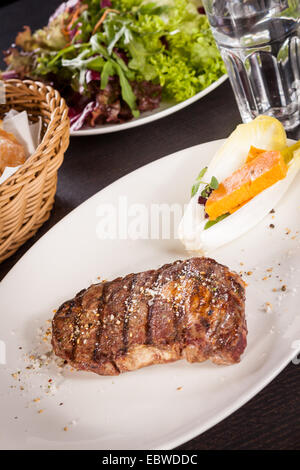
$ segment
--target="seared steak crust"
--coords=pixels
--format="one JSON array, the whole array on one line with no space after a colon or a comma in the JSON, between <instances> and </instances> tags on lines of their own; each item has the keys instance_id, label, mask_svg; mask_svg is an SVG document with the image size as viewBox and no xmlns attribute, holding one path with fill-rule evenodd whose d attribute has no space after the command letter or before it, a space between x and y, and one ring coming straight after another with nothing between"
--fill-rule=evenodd
<instances>
[{"instance_id":1,"label":"seared steak crust","mask_svg":"<svg viewBox=\"0 0 300 470\"><path fill-rule=\"evenodd\" d=\"M228 268L209 258L200 257L165 265L157 270L152 270L93 285L77 294L75 298L64 303L54 316L52 327L52 342L55 353L67 361L77 369L92 371L101 375L114 375L149 365L174 361L184 358L190 362L200 362L208 359L218 364L232 364L238 362L246 346L245 294L244 283L236 273L230 272Z\"/></svg>"}]
</instances>

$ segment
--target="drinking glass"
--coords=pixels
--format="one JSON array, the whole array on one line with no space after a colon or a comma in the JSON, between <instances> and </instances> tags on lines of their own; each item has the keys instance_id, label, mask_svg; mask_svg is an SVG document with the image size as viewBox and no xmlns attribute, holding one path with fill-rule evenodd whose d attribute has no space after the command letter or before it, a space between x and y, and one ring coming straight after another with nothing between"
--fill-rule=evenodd
<instances>
[{"instance_id":1,"label":"drinking glass","mask_svg":"<svg viewBox=\"0 0 300 470\"><path fill-rule=\"evenodd\" d=\"M276 117L281 121L287 130L295 128L300 122L299 110L300 104L300 0L203 0L203 4L215 38L224 61L240 112L243 121L248 122L260 114L264 114Z\"/></svg>"}]
</instances>

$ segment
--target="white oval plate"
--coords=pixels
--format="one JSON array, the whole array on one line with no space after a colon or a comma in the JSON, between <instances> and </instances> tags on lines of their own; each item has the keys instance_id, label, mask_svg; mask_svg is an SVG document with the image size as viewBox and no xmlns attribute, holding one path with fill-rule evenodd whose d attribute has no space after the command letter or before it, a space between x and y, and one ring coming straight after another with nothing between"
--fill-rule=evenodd
<instances>
[{"instance_id":1,"label":"white oval plate","mask_svg":"<svg viewBox=\"0 0 300 470\"><path fill-rule=\"evenodd\" d=\"M246 311L249 331L247 348L240 363L232 366L218 366L211 363L192 364L182 361L167 365L157 365L114 377L102 377L89 373L64 370L60 376L55 365L35 370L26 369L24 354L31 354L40 341L37 331L53 314L53 309L101 276L107 279L159 266L165 263L188 256L178 240L100 240L97 235L102 204L119 204L119 197L127 196L127 203L144 203L148 209L151 203L186 203L189 196L191 184L201 168L208 162L222 141L215 141L178 152L148 165L124 177L100 192L80 206L54 227L32 247L9 273L0 285L1 346L6 345L7 365L0 365L1 398L0 403L0 447L6 449L171 449L203 432L236 410L268 384L292 359L300 348L299 281L300 260L299 239L300 222L299 195L299 176L278 206L274 215L270 214L251 232L232 243L212 253L213 258L237 271L253 271L248 277ZM120 227L124 229L125 200L121 198ZM273 305L267 313L264 308L267 302ZM280 289L282 285L287 285L285 292Z\"/></svg>"},{"instance_id":2,"label":"white oval plate","mask_svg":"<svg viewBox=\"0 0 300 470\"><path fill-rule=\"evenodd\" d=\"M195 102L211 92L220 85L228 78L226 74L206 88L192 97L180 103L174 104L166 102L162 102L158 108L152 111L142 113L140 117L132 119L131 121L119 124L108 124L79 130L70 132L72 136L82 136L104 134L124 130L146 124L153 121L160 119L176 112Z\"/></svg>"}]
</instances>

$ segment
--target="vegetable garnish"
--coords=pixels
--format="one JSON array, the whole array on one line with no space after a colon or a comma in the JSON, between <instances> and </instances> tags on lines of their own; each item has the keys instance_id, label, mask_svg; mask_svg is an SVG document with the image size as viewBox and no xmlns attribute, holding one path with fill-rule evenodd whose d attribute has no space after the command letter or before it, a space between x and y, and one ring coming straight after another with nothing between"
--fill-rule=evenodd
<instances>
[{"instance_id":1,"label":"vegetable garnish","mask_svg":"<svg viewBox=\"0 0 300 470\"><path fill-rule=\"evenodd\" d=\"M205 230L211 227L217 223L221 221L230 215L230 213L228 212L224 214L219 216L215 219L214 220L210 220L205 224L204 229Z\"/></svg>"},{"instance_id":2,"label":"vegetable garnish","mask_svg":"<svg viewBox=\"0 0 300 470\"><path fill-rule=\"evenodd\" d=\"M204 188L201 192L201 197L207 199L212 191L218 188L219 184L217 178L214 176L212 176L210 182L208 183L204 182L202 179L205 174L207 170L207 167L204 167L200 172L197 178L196 177L196 181L192 187L191 192L191 197L193 197L198 191L200 184L205 184Z\"/></svg>"},{"instance_id":3,"label":"vegetable garnish","mask_svg":"<svg viewBox=\"0 0 300 470\"><path fill-rule=\"evenodd\" d=\"M151 111L158 107L162 99L173 103L183 101L193 96L225 74L225 68L212 35L206 16L189 0L81 0L70 0L63 3L51 17L47 26L33 33L28 26L16 38L15 43L5 54L5 61L8 67L1 78L31 78L49 83L59 90L66 100L70 110L71 130L79 130L82 126L109 123L121 123L138 116L140 112Z\"/></svg>"},{"instance_id":4,"label":"vegetable garnish","mask_svg":"<svg viewBox=\"0 0 300 470\"><path fill-rule=\"evenodd\" d=\"M96 24L93 30L93 34L95 34L95 33L100 26L104 21L106 17L109 13L115 13L119 14L120 12L118 10L107 8L104 12L100 19L99 20Z\"/></svg>"},{"instance_id":5,"label":"vegetable garnish","mask_svg":"<svg viewBox=\"0 0 300 470\"><path fill-rule=\"evenodd\" d=\"M193 197L198 191L201 181L202 178L205 174L207 170L207 167L204 167L200 172L195 182L192 187L191 192L191 197Z\"/></svg>"},{"instance_id":6,"label":"vegetable garnish","mask_svg":"<svg viewBox=\"0 0 300 470\"><path fill-rule=\"evenodd\" d=\"M294 152L299 149L300 149L300 140L294 144L282 150L281 153L283 157L286 164L287 164L291 161L294 156Z\"/></svg>"},{"instance_id":7,"label":"vegetable garnish","mask_svg":"<svg viewBox=\"0 0 300 470\"><path fill-rule=\"evenodd\" d=\"M281 153L286 164L288 164L293 157L294 151L300 148L300 140L296 142L296 143L281 150ZM246 160L246 163L248 163L259 155L265 152L267 150L260 149L254 148L256 147L251 146Z\"/></svg>"},{"instance_id":8,"label":"vegetable garnish","mask_svg":"<svg viewBox=\"0 0 300 470\"><path fill-rule=\"evenodd\" d=\"M250 162L251 161L261 154L265 152L266 150L261 149L257 149L257 148L251 145L249 152L247 156L246 163Z\"/></svg>"},{"instance_id":9,"label":"vegetable garnish","mask_svg":"<svg viewBox=\"0 0 300 470\"><path fill-rule=\"evenodd\" d=\"M223 214L228 214L233 213L258 194L278 181L286 176L288 167L287 166L293 156L294 151L300 148L300 140L298 142L289 147L287 147L281 151L267 151L251 146L245 164L228 177L216 188L207 196L207 200L205 204L205 210L212 222Z\"/></svg>"},{"instance_id":10,"label":"vegetable garnish","mask_svg":"<svg viewBox=\"0 0 300 470\"><path fill-rule=\"evenodd\" d=\"M222 182L217 189L212 192L208 198L205 208L206 213L209 215L210 220L214 220L218 217L233 210L248 201L267 188L286 176L287 172L287 166L280 151L267 151L260 154L249 162L245 164Z\"/></svg>"},{"instance_id":11,"label":"vegetable garnish","mask_svg":"<svg viewBox=\"0 0 300 470\"><path fill-rule=\"evenodd\" d=\"M218 188L211 191L207 199L203 198L201 194L207 185L201 179L195 194L191 199L187 206L179 227L179 237L183 242L187 250L208 253L214 249L234 240L251 229L272 211L293 182L300 169L300 141L288 147L286 135L284 128L278 120L269 116L261 115L249 123L239 125L226 140L211 160L205 172L205 179L210 182L213 175L219 183ZM208 213L211 220L205 220Z\"/></svg>"}]
</instances>

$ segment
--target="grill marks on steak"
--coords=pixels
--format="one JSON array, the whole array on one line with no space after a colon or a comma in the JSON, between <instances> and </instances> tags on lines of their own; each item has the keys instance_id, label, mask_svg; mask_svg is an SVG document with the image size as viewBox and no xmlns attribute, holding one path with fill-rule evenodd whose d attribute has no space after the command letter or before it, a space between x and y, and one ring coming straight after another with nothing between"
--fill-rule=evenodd
<instances>
[{"instance_id":1,"label":"grill marks on steak","mask_svg":"<svg viewBox=\"0 0 300 470\"><path fill-rule=\"evenodd\" d=\"M152 270L93 285L77 294L74 299L64 303L57 312L53 320L53 330L52 341L55 353L65 359L77 369L88 370L105 375L115 375L121 372L132 370L151 364L169 362L184 358L191 362L199 362L209 359L218 364L229 364L238 362L246 346L247 331L244 310L245 295L243 282L237 274L231 272L225 267L208 258L193 258L162 266L157 270Z\"/></svg>"}]
</instances>

